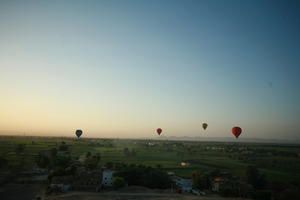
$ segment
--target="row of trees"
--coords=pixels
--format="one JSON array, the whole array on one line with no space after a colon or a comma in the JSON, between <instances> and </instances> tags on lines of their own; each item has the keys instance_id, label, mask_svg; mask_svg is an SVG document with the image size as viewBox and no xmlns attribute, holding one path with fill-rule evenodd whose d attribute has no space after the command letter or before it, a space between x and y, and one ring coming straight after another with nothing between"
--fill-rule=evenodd
<instances>
[{"instance_id":1,"label":"row of trees","mask_svg":"<svg viewBox=\"0 0 300 200\"><path fill-rule=\"evenodd\" d=\"M68 167L70 164L72 160L72 159L71 155L66 153L64 154L59 154L58 156L57 150L56 148L52 148L50 151L42 152L39 153L35 160L36 164L40 167L42 168L46 168L51 169L57 167Z\"/></svg>"},{"instance_id":2,"label":"row of trees","mask_svg":"<svg viewBox=\"0 0 300 200\"><path fill-rule=\"evenodd\" d=\"M236 177L234 177L230 174L221 174L219 170L215 170L208 172L204 173L198 172L200 171L195 171L192 176L193 183L193 187L203 190L211 190L213 186L214 180L217 177L222 177L224 182L221 182L220 193L221 195L229 197L246 197L244 198L254 197L255 191L260 190L264 190L266 187L266 180L264 174L260 173L256 167L252 166L248 166L245 173L246 177L246 182L240 180ZM260 196L263 194L260 192Z\"/></svg>"},{"instance_id":3,"label":"row of trees","mask_svg":"<svg viewBox=\"0 0 300 200\"><path fill-rule=\"evenodd\" d=\"M157 168L148 167L143 165L138 165L140 166L129 166L120 170L113 175L117 177L123 178L128 185L136 185L143 186L151 188L158 188L163 189L172 187L171 186L172 182L170 178L167 174L167 173Z\"/></svg>"},{"instance_id":4,"label":"row of trees","mask_svg":"<svg viewBox=\"0 0 300 200\"><path fill-rule=\"evenodd\" d=\"M100 153L95 154L93 155L89 152L87 152L85 161L84 162L86 168L90 170L96 169L98 166L101 159L101 157Z\"/></svg>"},{"instance_id":5,"label":"row of trees","mask_svg":"<svg viewBox=\"0 0 300 200\"><path fill-rule=\"evenodd\" d=\"M239 197L250 198L258 200L270 200L272 199L277 200L294 199L298 199L300 195L300 183L296 182L290 183L292 182L272 181L267 181L266 176L262 173L254 166L248 166L245 171L245 182L239 179L228 174L224 177L219 170L215 170L210 172L204 173L198 172L200 171L195 171L192 176L193 183L193 187L203 190L204 189L211 189L213 181L215 177L223 177L226 181L220 188L220 195L227 197Z\"/></svg>"}]
</instances>

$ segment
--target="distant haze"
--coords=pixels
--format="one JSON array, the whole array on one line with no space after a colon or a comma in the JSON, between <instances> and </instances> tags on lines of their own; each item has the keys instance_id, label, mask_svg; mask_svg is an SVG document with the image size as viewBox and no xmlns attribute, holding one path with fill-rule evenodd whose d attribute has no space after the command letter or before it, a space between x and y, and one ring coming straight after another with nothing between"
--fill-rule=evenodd
<instances>
[{"instance_id":1,"label":"distant haze","mask_svg":"<svg viewBox=\"0 0 300 200\"><path fill-rule=\"evenodd\" d=\"M215 137L231 137L231 127L240 126L243 130L241 138L283 139L300 141L300 1L273 1L258 0L246 1L234 0L198 1L194 0L180 1L171 0L159 1L151 0L147 1L133 0L116 1L112 0L102 1L20 1L0 0L0 135L14 134L66 136L75 136L75 129L83 129L83 137L101 137L132 138L150 137L157 138L155 131L159 127L163 129L162 136ZM203 121L209 124L206 132L202 128Z\"/></svg>"}]
</instances>

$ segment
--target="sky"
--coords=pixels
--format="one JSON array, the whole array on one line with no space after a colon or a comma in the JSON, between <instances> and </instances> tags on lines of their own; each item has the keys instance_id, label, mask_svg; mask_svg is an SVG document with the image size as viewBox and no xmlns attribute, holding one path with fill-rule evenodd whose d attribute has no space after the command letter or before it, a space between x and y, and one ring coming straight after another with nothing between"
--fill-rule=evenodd
<instances>
[{"instance_id":1,"label":"sky","mask_svg":"<svg viewBox=\"0 0 300 200\"><path fill-rule=\"evenodd\" d=\"M62 1L22 1L0 0L0 135L19 134L46 136L74 136L75 129L83 129L83 137L140 138L144 137L157 138L155 131L158 127L162 128L164 136L232 137L230 129L234 126L240 126L243 130L241 137L300 141L300 2L287 0L277 1L253 0L249 1L231 0L226 1L220 0L152 0ZM203 121L209 124L206 132L202 128Z\"/></svg>"}]
</instances>

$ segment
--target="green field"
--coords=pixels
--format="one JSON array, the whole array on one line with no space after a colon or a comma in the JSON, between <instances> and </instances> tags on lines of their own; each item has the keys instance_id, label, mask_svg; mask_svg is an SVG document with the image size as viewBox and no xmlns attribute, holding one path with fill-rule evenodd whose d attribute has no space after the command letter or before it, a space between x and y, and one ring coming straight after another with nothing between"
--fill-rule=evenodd
<instances>
[{"instance_id":1,"label":"green field","mask_svg":"<svg viewBox=\"0 0 300 200\"><path fill-rule=\"evenodd\" d=\"M154 167L160 167L164 170L174 172L179 176L186 177L191 177L192 172L196 170L205 171L216 169L220 169L221 171L228 172L241 177L245 177L245 170L248 165L255 165L265 174L269 180L281 180L291 181L300 179L300 145L260 144L238 143L203 142L173 141L143 140L101 139L87 139L63 138L29 137L0 137L0 138L0 156L8 160L9 167L14 167L20 165L30 167L34 164L35 156L41 151L49 150L52 148L58 148L63 140L68 146L72 157L76 159L87 152L96 153L100 153L101 157L101 164L104 165L109 162L119 162L129 164L141 164ZM18 144L26 144L23 153L17 153L15 149ZM128 148L131 151L135 152L134 155L124 155L124 148ZM183 161L188 161L191 165L183 167L179 164Z\"/></svg>"}]
</instances>

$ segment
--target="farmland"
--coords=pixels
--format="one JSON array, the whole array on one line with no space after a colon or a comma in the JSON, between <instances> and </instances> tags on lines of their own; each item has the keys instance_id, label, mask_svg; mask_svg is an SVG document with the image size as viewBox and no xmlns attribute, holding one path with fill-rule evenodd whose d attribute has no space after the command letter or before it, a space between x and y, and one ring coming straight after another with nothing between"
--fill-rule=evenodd
<instances>
[{"instance_id":1,"label":"farmland","mask_svg":"<svg viewBox=\"0 0 300 200\"><path fill-rule=\"evenodd\" d=\"M245 179L245 170L248 165L255 165L259 170L265 174L268 180L277 181L296 181L300 180L300 156L300 145L259 144L245 143L198 142L184 141L141 140L115 139L106 139L84 138L79 139L72 138L38 137L22 137L2 136L0 139L0 158L6 160L6 164L2 164L2 169L28 169L35 165L35 157L40 152L50 150L54 148L58 149L60 145L64 142L68 148L71 155L74 159L79 159L88 152L101 155L101 159L100 163L104 166L115 163L124 163L129 165L133 164L137 165L142 164L148 166L161 168L163 171L173 172L177 175L183 177L190 178L194 170L207 171L217 169L227 172ZM189 164L186 166L179 165L183 161ZM18 149L21 144L22 147Z\"/></svg>"}]
</instances>

